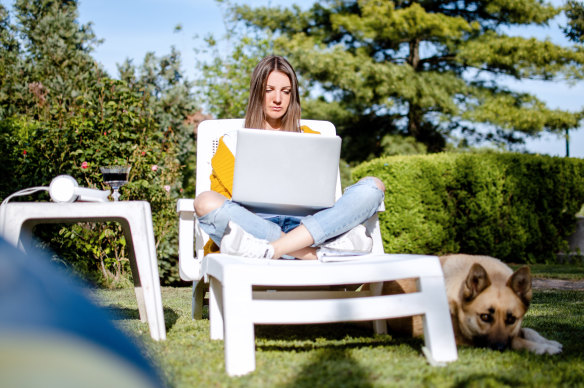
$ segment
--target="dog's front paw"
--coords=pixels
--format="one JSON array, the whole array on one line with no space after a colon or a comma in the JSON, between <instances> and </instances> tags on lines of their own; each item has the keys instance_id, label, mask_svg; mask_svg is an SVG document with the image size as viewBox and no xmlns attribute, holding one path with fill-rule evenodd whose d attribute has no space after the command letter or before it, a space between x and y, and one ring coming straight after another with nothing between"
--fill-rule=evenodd
<instances>
[{"instance_id":1,"label":"dog's front paw","mask_svg":"<svg viewBox=\"0 0 584 388\"><path fill-rule=\"evenodd\" d=\"M554 347L558 349L557 352L553 353L553 354L561 352L563 349L563 345L560 343L556 341L552 340L547 340L546 338L547 343L550 347Z\"/></svg>"},{"instance_id":2,"label":"dog's front paw","mask_svg":"<svg viewBox=\"0 0 584 388\"><path fill-rule=\"evenodd\" d=\"M539 354L549 354L551 355L560 353L562 350L562 346L559 342L555 341L551 341L549 340L545 343L535 343L532 349L533 349L534 353Z\"/></svg>"},{"instance_id":3,"label":"dog's front paw","mask_svg":"<svg viewBox=\"0 0 584 388\"><path fill-rule=\"evenodd\" d=\"M539 334L535 330L527 328L522 328L522 337L527 341L526 348L531 351L537 354L557 354L562 351L563 345L556 341L547 339Z\"/></svg>"}]
</instances>

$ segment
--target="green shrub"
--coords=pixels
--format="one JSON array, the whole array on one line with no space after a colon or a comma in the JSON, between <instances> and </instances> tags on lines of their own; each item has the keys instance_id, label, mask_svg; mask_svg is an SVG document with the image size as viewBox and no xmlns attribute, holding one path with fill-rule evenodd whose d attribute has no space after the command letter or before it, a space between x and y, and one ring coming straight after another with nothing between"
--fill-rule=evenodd
<instances>
[{"instance_id":1,"label":"green shrub","mask_svg":"<svg viewBox=\"0 0 584 388\"><path fill-rule=\"evenodd\" d=\"M6 174L0 187L0 196L4 197L12 192L31 186L48 186L54 176L65 174L73 176L81 186L106 189L99 167L109 165L131 165L129 183L120 189L123 200L147 200L151 206L160 272L163 283L172 283L178 280L177 259L177 240L175 205L180 189L180 165L177 159L176 142L171 128L160 128L148 105L149 94L132 89L125 82L102 78L92 85L94 92L87 97L80 96L65 108L47 98L47 104L38 106L37 115L17 115L0 121L3 169ZM98 284L111 287L127 284L129 279L129 267L125 242L120 226L114 223L62 225L45 225L37 227L36 233L50 248L62 262L78 271L86 278ZM48 200L46 193L25 200Z\"/></svg>"},{"instance_id":2,"label":"green shrub","mask_svg":"<svg viewBox=\"0 0 584 388\"><path fill-rule=\"evenodd\" d=\"M9 10L0 4L0 174L0 199L20 189L35 186L47 186L55 175L70 174L84 187L104 188L99 166L127 163L132 166L128 184L121 189L122 200L148 200L151 206L160 272L163 283L171 284L178 281L175 204L184 184L195 181L190 174L181 174L180 168L194 159L193 117L197 109L191 83L183 76L179 52L174 49L168 55L157 57L151 53L146 55L143 64L136 68L129 60L118 68L121 80L112 80L90 54L98 42L90 24L79 23L77 1L40 1L17 0ZM41 225L36 228L37 237L55 253L53 257L95 283L111 287L127 284L130 279L125 238L116 223L84 223L73 225ZM42 193L24 200L48 200L47 193Z\"/></svg>"},{"instance_id":3,"label":"green shrub","mask_svg":"<svg viewBox=\"0 0 584 388\"><path fill-rule=\"evenodd\" d=\"M386 252L399 253L442 254L451 253L487 254L512 262L553 262L557 254L567 247L567 238L574 231L576 215L584 202L584 160L508 153L510 154L437 154L425 156L401 156L381 158L357 166L353 171L353 180L372 174L383 180L387 188L385 201L386 211L380 215L382 234Z\"/></svg>"}]
</instances>

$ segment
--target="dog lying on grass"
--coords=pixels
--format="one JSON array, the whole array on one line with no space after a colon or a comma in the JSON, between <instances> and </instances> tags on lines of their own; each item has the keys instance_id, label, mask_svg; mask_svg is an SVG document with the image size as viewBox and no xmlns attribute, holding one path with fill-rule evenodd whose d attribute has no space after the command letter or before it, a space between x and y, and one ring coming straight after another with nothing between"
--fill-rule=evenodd
<instances>
[{"instance_id":1,"label":"dog lying on grass","mask_svg":"<svg viewBox=\"0 0 584 388\"><path fill-rule=\"evenodd\" d=\"M444 273L446 290L454 332L457 344L485 347L501 351L507 349L519 350L524 349L537 354L556 354L562 351L562 345L555 341L546 339L534 330L521 327L522 321L532 299L531 276L529 268L525 266L515 271L497 259L491 257L458 254L439 257ZM389 330L419 336L423 335L422 316L411 317L388 320ZM416 283L414 278L384 283L383 294L391 294L416 291Z\"/></svg>"}]
</instances>

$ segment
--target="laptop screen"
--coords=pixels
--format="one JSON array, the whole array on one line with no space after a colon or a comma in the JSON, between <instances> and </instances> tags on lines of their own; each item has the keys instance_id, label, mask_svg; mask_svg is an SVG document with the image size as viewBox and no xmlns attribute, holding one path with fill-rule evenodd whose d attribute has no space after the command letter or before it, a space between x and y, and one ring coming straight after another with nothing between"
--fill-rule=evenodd
<instances>
[{"instance_id":1,"label":"laptop screen","mask_svg":"<svg viewBox=\"0 0 584 388\"><path fill-rule=\"evenodd\" d=\"M240 129L237 134L233 191L233 200L257 212L294 215L307 215L324 208L331 207L335 201L341 143L341 137L277 131L250 129Z\"/></svg>"}]
</instances>

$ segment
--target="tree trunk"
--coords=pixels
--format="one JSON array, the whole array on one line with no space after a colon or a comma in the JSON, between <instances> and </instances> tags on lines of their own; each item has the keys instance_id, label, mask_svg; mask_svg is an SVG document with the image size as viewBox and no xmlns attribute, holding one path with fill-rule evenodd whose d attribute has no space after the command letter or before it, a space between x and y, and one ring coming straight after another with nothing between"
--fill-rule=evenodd
<instances>
[{"instance_id":1,"label":"tree trunk","mask_svg":"<svg viewBox=\"0 0 584 388\"><path fill-rule=\"evenodd\" d=\"M415 101L411 100L407 102L409 103L409 108L407 116L408 118L408 133L413 136L419 141L420 135L421 113L420 108L416 106ZM420 42L419 39L415 39L409 42L409 54L407 60L408 64L417 72L420 61L419 46Z\"/></svg>"},{"instance_id":2,"label":"tree trunk","mask_svg":"<svg viewBox=\"0 0 584 388\"><path fill-rule=\"evenodd\" d=\"M415 39L409 42L409 55L407 61L410 66L416 71L420 70L418 68L420 60L419 47L420 41L419 39Z\"/></svg>"},{"instance_id":3,"label":"tree trunk","mask_svg":"<svg viewBox=\"0 0 584 388\"><path fill-rule=\"evenodd\" d=\"M409 101L409 108L407 116L408 118L408 132L411 136L415 137L417 141L423 141L421 128L422 112L413 102Z\"/></svg>"}]
</instances>

